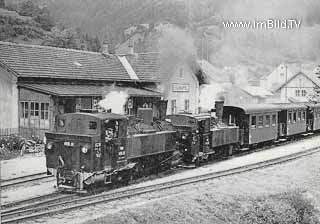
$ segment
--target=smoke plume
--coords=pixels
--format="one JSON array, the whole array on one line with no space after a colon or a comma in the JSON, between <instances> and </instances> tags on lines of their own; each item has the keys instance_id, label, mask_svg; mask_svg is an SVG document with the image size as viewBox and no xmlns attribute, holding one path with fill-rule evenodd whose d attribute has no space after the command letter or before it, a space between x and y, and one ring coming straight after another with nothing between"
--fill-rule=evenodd
<instances>
[{"instance_id":1,"label":"smoke plume","mask_svg":"<svg viewBox=\"0 0 320 224\"><path fill-rule=\"evenodd\" d=\"M111 110L112 113L125 114L124 107L126 103L129 96L126 92L122 91L111 91L111 92L107 94L103 100L99 101L98 105L106 110Z\"/></svg>"},{"instance_id":2,"label":"smoke plume","mask_svg":"<svg viewBox=\"0 0 320 224\"><path fill-rule=\"evenodd\" d=\"M195 59L196 55L196 48L194 44L194 40L189 31L170 24L161 26L161 36L159 40L159 44L158 44L160 55L160 71L163 76L162 79L167 79L175 70L177 65L184 63L190 64Z\"/></svg>"}]
</instances>

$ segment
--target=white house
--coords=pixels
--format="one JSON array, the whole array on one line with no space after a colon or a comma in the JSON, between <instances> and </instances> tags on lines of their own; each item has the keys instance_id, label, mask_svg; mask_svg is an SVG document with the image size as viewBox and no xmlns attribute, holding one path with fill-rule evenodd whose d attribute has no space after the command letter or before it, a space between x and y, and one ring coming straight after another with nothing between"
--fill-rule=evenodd
<instances>
[{"instance_id":1,"label":"white house","mask_svg":"<svg viewBox=\"0 0 320 224\"><path fill-rule=\"evenodd\" d=\"M320 88L320 81L315 75L313 72L298 72L289 79L284 83L278 87L274 89L273 93L274 91L275 98L281 100L279 101L288 102L308 102L311 96L315 93L315 89Z\"/></svg>"}]
</instances>

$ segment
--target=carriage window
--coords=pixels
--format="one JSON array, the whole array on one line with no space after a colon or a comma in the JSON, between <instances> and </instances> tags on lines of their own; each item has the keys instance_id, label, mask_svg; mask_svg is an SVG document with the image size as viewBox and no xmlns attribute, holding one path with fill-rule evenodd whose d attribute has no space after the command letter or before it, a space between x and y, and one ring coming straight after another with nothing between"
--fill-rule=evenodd
<instances>
[{"instance_id":1,"label":"carriage window","mask_svg":"<svg viewBox=\"0 0 320 224\"><path fill-rule=\"evenodd\" d=\"M89 129L93 130L97 129L97 122L91 121L89 123Z\"/></svg>"},{"instance_id":2,"label":"carriage window","mask_svg":"<svg viewBox=\"0 0 320 224\"><path fill-rule=\"evenodd\" d=\"M288 116L289 114L288 118L288 122L291 122L292 120L292 113L290 111L289 113Z\"/></svg>"},{"instance_id":3,"label":"carriage window","mask_svg":"<svg viewBox=\"0 0 320 224\"><path fill-rule=\"evenodd\" d=\"M251 119L251 126L252 128L256 128L256 116L252 116Z\"/></svg>"},{"instance_id":4,"label":"carriage window","mask_svg":"<svg viewBox=\"0 0 320 224\"><path fill-rule=\"evenodd\" d=\"M301 111L298 111L298 120L301 120Z\"/></svg>"},{"instance_id":5,"label":"carriage window","mask_svg":"<svg viewBox=\"0 0 320 224\"><path fill-rule=\"evenodd\" d=\"M266 115L265 124L266 127L269 127L270 125L270 115Z\"/></svg>"},{"instance_id":6,"label":"carriage window","mask_svg":"<svg viewBox=\"0 0 320 224\"><path fill-rule=\"evenodd\" d=\"M297 119L297 112L294 112L293 115L293 122L295 123Z\"/></svg>"},{"instance_id":7,"label":"carriage window","mask_svg":"<svg viewBox=\"0 0 320 224\"><path fill-rule=\"evenodd\" d=\"M65 120L61 119L59 119L58 124L59 127L64 127L65 125Z\"/></svg>"},{"instance_id":8,"label":"carriage window","mask_svg":"<svg viewBox=\"0 0 320 224\"><path fill-rule=\"evenodd\" d=\"M263 125L263 116L259 116L258 119L258 127L262 127Z\"/></svg>"},{"instance_id":9,"label":"carriage window","mask_svg":"<svg viewBox=\"0 0 320 224\"><path fill-rule=\"evenodd\" d=\"M304 110L302 113L302 119L305 120L306 118L306 112Z\"/></svg>"},{"instance_id":10,"label":"carriage window","mask_svg":"<svg viewBox=\"0 0 320 224\"><path fill-rule=\"evenodd\" d=\"M276 115L272 115L272 126L275 126L276 124Z\"/></svg>"}]
</instances>

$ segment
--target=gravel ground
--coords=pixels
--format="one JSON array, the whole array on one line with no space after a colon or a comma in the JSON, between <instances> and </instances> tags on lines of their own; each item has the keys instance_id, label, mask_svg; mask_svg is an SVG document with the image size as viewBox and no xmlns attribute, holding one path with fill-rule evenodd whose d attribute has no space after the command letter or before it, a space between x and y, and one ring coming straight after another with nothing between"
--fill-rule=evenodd
<instances>
[{"instance_id":1,"label":"gravel ground","mask_svg":"<svg viewBox=\"0 0 320 224\"><path fill-rule=\"evenodd\" d=\"M18 177L37 173L44 172L46 171L46 164L45 157L43 153L39 153L35 154L26 154L22 157L20 157L13 159L0 161L0 171L1 179L6 179Z\"/></svg>"},{"instance_id":2,"label":"gravel ground","mask_svg":"<svg viewBox=\"0 0 320 224\"><path fill-rule=\"evenodd\" d=\"M271 196L287 192L302 192L303 196L309 200L318 210L316 215L320 216L319 212L320 206L320 152L313 155L279 165L274 166L258 170L190 185L163 191L146 194L141 196L89 207L53 216L49 218L44 218L28 223L86 223L90 224L115 223L221 223L225 224L230 223L239 223L240 217L253 202L256 198L265 198L269 199Z\"/></svg>"}]
</instances>

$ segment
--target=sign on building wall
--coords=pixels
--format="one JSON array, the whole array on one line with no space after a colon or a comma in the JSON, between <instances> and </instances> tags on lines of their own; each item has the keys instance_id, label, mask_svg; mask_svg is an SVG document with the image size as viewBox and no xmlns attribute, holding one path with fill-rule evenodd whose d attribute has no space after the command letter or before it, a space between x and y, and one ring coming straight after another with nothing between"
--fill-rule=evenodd
<instances>
[{"instance_id":1,"label":"sign on building wall","mask_svg":"<svg viewBox=\"0 0 320 224\"><path fill-rule=\"evenodd\" d=\"M175 92L189 92L189 84L185 84L173 83L172 86L172 91Z\"/></svg>"}]
</instances>

